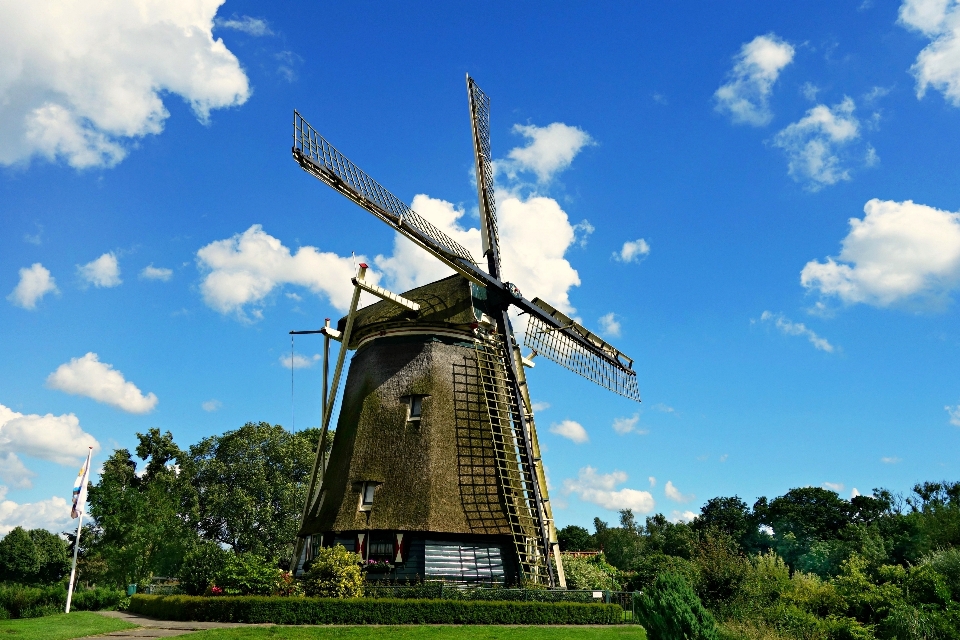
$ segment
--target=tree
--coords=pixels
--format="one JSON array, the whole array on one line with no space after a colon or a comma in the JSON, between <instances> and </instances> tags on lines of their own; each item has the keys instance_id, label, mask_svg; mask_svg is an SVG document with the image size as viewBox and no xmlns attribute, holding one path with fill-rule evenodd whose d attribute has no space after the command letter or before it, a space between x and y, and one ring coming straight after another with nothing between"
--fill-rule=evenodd
<instances>
[{"instance_id":1,"label":"tree","mask_svg":"<svg viewBox=\"0 0 960 640\"><path fill-rule=\"evenodd\" d=\"M682 577L676 574L666 573L658 577L651 587L641 596L639 604L640 618L650 640L717 640L716 622L710 612L706 610L693 590Z\"/></svg>"},{"instance_id":2,"label":"tree","mask_svg":"<svg viewBox=\"0 0 960 640\"><path fill-rule=\"evenodd\" d=\"M11 530L0 542L0 579L7 581L32 583L36 581L41 564L39 555L35 544L30 534L20 526Z\"/></svg>"},{"instance_id":3,"label":"tree","mask_svg":"<svg viewBox=\"0 0 960 640\"><path fill-rule=\"evenodd\" d=\"M37 581L46 584L51 584L59 581L66 576L70 568L70 561L67 542L62 538L44 529L33 529L28 532L35 546L39 563L37 574Z\"/></svg>"},{"instance_id":4,"label":"tree","mask_svg":"<svg viewBox=\"0 0 960 640\"><path fill-rule=\"evenodd\" d=\"M254 553L276 560L287 559L292 553L292 545L296 537L320 431L313 429L291 434L279 426L262 422L245 424L242 428L205 439L190 448L189 465L199 502L199 529L203 537L229 546L237 553Z\"/></svg>"},{"instance_id":5,"label":"tree","mask_svg":"<svg viewBox=\"0 0 960 640\"><path fill-rule=\"evenodd\" d=\"M575 551L596 550L596 542L587 529L574 525L569 525L557 531L557 538L561 551Z\"/></svg>"}]
</instances>

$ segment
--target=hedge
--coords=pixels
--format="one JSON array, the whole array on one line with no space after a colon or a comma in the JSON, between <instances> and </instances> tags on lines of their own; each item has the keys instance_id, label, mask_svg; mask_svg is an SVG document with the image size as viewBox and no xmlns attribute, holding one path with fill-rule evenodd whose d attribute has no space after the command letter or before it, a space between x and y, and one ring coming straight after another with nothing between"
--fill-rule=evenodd
<instances>
[{"instance_id":1,"label":"hedge","mask_svg":"<svg viewBox=\"0 0 960 640\"><path fill-rule=\"evenodd\" d=\"M66 588L61 584L42 587L37 587L14 584L0 585L0 619L40 617L64 611L66 599ZM99 610L116 608L125 594L119 590L102 588L88 590L80 589L74 591L71 610Z\"/></svg>"},{"instance_id":2,"label":"hedge","mask_svg":"<svg viewBox=\"0 0 960 640\"><path fill-rule=\"evenodd\" d=\"M293 624L484 624L558 624L571 625L619 624L623 618L623 611L618 604L603 604L390 599L354 599L242 596L214 597L192 596L155 596L138 594L132 597L129 610L142 615L169 620Z\"/></svg>"}]
</instances>

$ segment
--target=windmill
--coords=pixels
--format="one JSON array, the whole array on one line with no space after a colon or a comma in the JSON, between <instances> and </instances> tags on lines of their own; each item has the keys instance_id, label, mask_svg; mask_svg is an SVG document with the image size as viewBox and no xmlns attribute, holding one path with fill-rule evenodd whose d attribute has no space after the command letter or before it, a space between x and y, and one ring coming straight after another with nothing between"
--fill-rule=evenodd
<instances>
[{"instance_id":1,"label":"windmill","mask_svg":"<svg viewBox=\"0 0 960 640\"><path fill-rule=\"evenodd\" d=\"M490 147L490 101L468 74L467 82L485 269L465 249L368 176L329 143L295 111L293 156L301 168L368 211L456 272L449 277L398 295L366 281L366 264L360 265L348 314L336 325L305 333L323 333L327 355L331 339L341 343L330 387L325 356L322 431L293 561L294 571L310 560L318 547L343 544L384 569L383 578L436 578L459 583L529 582L566 587L524 369L539 354L627 398L640 401L633 360L538 297L530 300L502 276ZM328 442L328 429L346 353L354 349L332 446ZM523 358L510 321L511 307L528 318L524 342L532 354ZM382 299L358 310L362 290Z\"/></svg>"}]
</instances>

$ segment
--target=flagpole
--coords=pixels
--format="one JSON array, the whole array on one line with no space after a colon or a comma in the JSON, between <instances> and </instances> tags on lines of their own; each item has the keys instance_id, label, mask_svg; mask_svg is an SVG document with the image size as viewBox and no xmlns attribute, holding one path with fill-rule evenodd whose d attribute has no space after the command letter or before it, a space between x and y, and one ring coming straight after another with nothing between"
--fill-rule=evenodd
<instances>
[{"instance_id":1,"label":"flagpole","mask_svg":"<svg viewBox=\"0 0 960 640\"><path fill-rule=\"evenodd\" d=\"M69 613L70 610L75 579L78 554L82 523L83 515L83 511L81 511L79 515L78 527L75 539L75 545L72 565L69 582L68 592L66 602L65 613Z\"/></svg>"}]
</instances>

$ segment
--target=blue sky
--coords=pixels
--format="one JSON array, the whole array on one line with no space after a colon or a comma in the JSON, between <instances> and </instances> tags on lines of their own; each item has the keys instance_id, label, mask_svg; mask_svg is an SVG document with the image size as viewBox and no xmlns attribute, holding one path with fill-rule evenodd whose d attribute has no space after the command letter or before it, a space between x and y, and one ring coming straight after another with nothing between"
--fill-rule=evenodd
<instances>
[{"instance_id":1,"label":"blue sky","mask_svg":"<svg viewBox=\"0 0 960 640\"><path fill-rule=\"evenodd\" d=\"M960 2L928 0L784 3L639 3L563 4L548 11L531 3L449 4L266 5L220 0L110 1L80 16L71 3L49 0L30 10L0 8L0 379L0 532L17 525L67 527L71 484L88 445L101 462L116 447L133 448L138 430L171 430L182 447L252 420L311 427L319 422L319 338L299 338L292 403L289 330L312 328L343 314L355 260L366 259L380 283L397 290L445 275L371 216L301 171L290 157L293 108L380 183L477 253L476 194L464 75L469 72L492 99L492 134L506 278L571 313L635 359L644 402L637 406L545 361L529 372L558 524L589 524L595 515L614 521L618 507L683 519L713 495L772 496L802 485L834 487L844 497L880 486L903 492L917 481L957 477L960 439L960 335L955 302L960 265Z\"/></svg>"}]
</instances>

